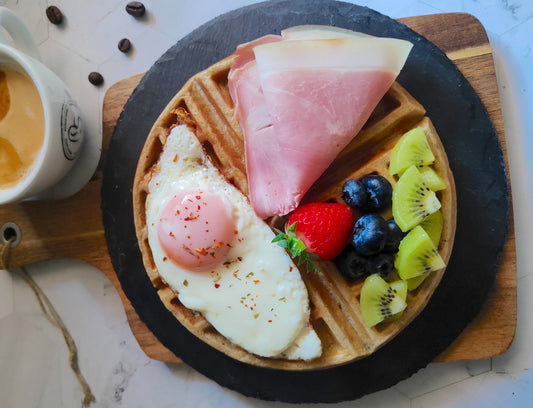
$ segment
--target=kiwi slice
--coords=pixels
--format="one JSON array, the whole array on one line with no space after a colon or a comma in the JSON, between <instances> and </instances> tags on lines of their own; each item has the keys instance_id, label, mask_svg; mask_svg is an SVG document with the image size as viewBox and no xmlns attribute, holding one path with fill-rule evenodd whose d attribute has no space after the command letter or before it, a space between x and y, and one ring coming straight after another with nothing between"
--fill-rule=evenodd
<instances>
[{"instance_id":1,"label":"kiwi slice","mask_svg":"<svg viewBox=\"0 0 533 408\"><path fill-rule=\"evenodd\" d=\"M443 180L435 171L432 167L426 166L420 166L419 170L429 188L433 191L438 191L446 189L446 184Z\"/></svg>"},{"instance_id":2,"label":"kiwi slice","mask_svg":"<svg viewBox=\"0 0 533 408\"><path fill-rule=\"evenodd\" d=\"M366 278L361 290L360 301L362 315L364 320L368 327L372 327L381 322L404 310L407 306L405 300L382 278L377 274L373 274Z\"/></svg>"},{"instance_id":3,"label":"kiwi slice","mask_svg":"<svg viewBox=\"0 0 533 408\"><path fill-rule=\"evenodd\" d=\"M410 279L435 270L445 267L445 264L432 240L425 230L421 226L417 226L405 236L400 243L397 257L395 265L401 279Z\"/></svg>"},{"instance_id":4,"label":"kiwi slice","mask_svg":"<svg viewBox=\"0 0 533 408\"><path fill-rule=\"evenodd\" d=\"M426 136L423 129L418 127L406 133L400 138L392 150L390 158L389 171L391 175L400 174L414 164L416 166L433 164L432 163L436 160L430 147Z\"/></svg>"},{"instance_id":5,"label":"kiwi slice","mask_svg":"<svg viewBox=\"0 0 533 408\"><path fill-rule=\"evenodd\" d=\"M443 217L441 211L437 211L430 215L423 220L419 225L424 229L431 239L436 248L438 247L443 227ZM418 288L422 282L423 282L431 272L427 272L419 276L406 280L408 290L412 291Z\"/></svg>"},{"instance_id":6,"label":"kiwi slice","mask_svg":"<svg viewBox=\"0 0 533 408\"><path fill-rule=\"evenodd\" d=\"M402 297L405 300L402 290L403 290L403 285L406 285L406 293L415 290L426 278L432 272L425 273L419 276L405 280L400 278L398 273L396 269L394 270L387 279L390 285L393 286L392 284L399 285L394 287ZM399 312L398 316L402 314ZM392 281L390 280L392 277Z\"/></svg>"},{"instance_id":7,"label":"kiwi slice","mask_svg":"<svg viewBox=\"0 0 533 408\"><path fill-rule=\"evenodd\" d=\"M406 301L408 289L408 283L406 280L400 279L389 283L390 286L402 300ZM403 314L403 311L400 311L392 316L390 319L392 321L398 320Z\"/></svg>"},{"instance_id":8,"label":"kiwi slice","mask_svg":"<svg viewBox=\"0 0 533 408\"><path fill-rule=\"evenodd\" d=\"M430 237L435 246L438 247L443 228L443 216L440 210L428 216L419 224L426 232Z\"/></svg>"},{"instance_id":9,"label":"kiwi slice","mask_svg":"<svg viewBox=\"0 0 533 408\"><path fill-rule=\"evenodd\" d=\"M421 222L429 215L440 209L441 204L436 195L427 185L417 168L413 165L404 172L394 187L392 201L392 210L394 219L399 227L404 232L408 231Z\"/></svg>"},{"instance_id":10,"label":"kiwi slice","mask_svg":"<svg viewBox=\"0 0 533 408\"><path fill-rule=\"evenodd\" d=\"M418 288L425 279L429 276L430 272L426 272L428 273L423 273L423 274L416 277L405 280L405 281L407 285L407 290L412 291Z\"/></svg>"},{"instance_id":11,"label":"kiwi slice","mask_svg":"<svg viewBox=\"0 0 533 408\"><path fill-rule=\"evenodd\" d=\"M406 301L408 286L406 281L402 279L400 279L389 283L390 287L402 298L402 300Z\"/></svg>"}]
</instances>

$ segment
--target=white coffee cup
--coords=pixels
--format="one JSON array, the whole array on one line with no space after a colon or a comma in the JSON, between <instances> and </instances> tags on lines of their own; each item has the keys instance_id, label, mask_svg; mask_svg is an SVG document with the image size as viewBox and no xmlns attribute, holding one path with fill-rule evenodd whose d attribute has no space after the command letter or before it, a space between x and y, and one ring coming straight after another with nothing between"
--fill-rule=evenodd
<instances>
[{"instance_id":1,"label":"white coffee cup","mask_svg":"<svg viewBox=\"0 0 533 408\"><path fill-rule=\"evenodd\" d=\"M12 69L29 77L38 90L44 113L44 138L43 145L40 151L27 175L14 186L0 190L0 205L32 198L51 188L64 178L76 161L82 148L83 138L80 110L71 95L65 84L49 69L41 61L40 54L29 30L24 24L13 12L6 8L0 6L0 26L6 30L12 38L15 47L10 46L0 30L0 71L6 69Z\"/></svg>"}]
</instances>

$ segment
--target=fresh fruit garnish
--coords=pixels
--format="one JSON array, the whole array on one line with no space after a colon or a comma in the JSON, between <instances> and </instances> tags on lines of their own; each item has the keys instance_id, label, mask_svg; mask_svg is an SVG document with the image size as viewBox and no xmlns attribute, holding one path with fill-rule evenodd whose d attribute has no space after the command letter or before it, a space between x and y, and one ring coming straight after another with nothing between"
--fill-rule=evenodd
<instances>
[{"instance_id":1,"label":"fresh fruit garnish","mask_svg":"<svg viewBox=\"0 0 533 408\"><path fill-rule=\"evenodd\" d=\"M388 230L387 223L381 216L373 214L365 214L357 220L353 228L352 245L360 255L369 256L377 254L383 250L388 236Z\"/></svg>"},{"instance_id":2,"label":"fresh fruit garnish","mask_svg":"<svg viewBox=\"0 0 533 408\"><path fill-rule=\"evenodd\" d=\"M308 203L297 208L290 216L287 223L286 232L275 230L279 234L271 241L289 250L292 256L298 259L299 264L306 262L308 269L314 268L312 261L317 260L329 261L336 257L346 245L351 233L353 222L353 212L347 205L338 203Z\"/></svg>"},{"instance_id":3,"label":"fresh fruit garnish","mask_svg":"<svg viewBox=\"0 0 533 408\"><path fill-rule=\"evenodd\" d=\"M380 175L369 175L360 180L365 187L368 193L368 208L372 210L377 210L382 209L390 205L392 196L393 189L389 181L384 177Z\"/></svg>"},{"instance_id":4,"label":"fresh fruit garnish","mask_svg":"<svg viewBox=\"0 0 533 408\"><path fill-rule=\"evenodd\" d=\"M397 224L394 219L389 219L387 223L388 232L386 241L384 246L383 251L387 253L396 253L398 250L399 244L406 234L401 230Z\"/></svg>"},{"instance_id":5,"label":"fresh fruit garnish","mask_svg":"<svg viewBox=\"0 0 533 408\"><path fill-rule=\"evenodd\" d=\"M372 174L364 177L360 180L349 180L344 183L342 197L348 206L356 208L362 211L374 211L382 209L390 205L391 201L393 188L388 180L384 177L380 175L376 175Z\"/></svg>"},{"instance_id":6,"label":"fresh fruit garnish","mask_svg":"<svg viewBox=\"0 0 533 408\"><path fill-rule=\"evenodd\" d=\"M355 208L362 209L366 209L368 205L368 193L365 187L361 181L352 179L344 183L343 188L342 197L348 206Z\"/></svg>"},{"instance_id":7,"label":"fresh fruit garnish","mask_svg":"<svg viewBox=\"0 0 533 408\"><path fill-rule=\"evenodd\" d=\"M390 286L402 300L407 301L408 283L406 280L401 279L391 282L390 281ZM397 320L403 315L404 311L402 311L397 313L390 318L390 320Z\"/></svg>"},{"instance_id":8,"label":"fresh fruit garnish","mask_svg":"<svg viewBox=\"0 0 533 408\"><path fill-rule=\"evenodd\" d=\"M424 229L420 226L416 226L413 230L409 232L400 244L395 266L398 271L399 275L402 279L409 279L446 267L432 240Z\"/></svg>"},{"instance_id":9,"label":"fresh fruit garnish","mask_svg":"<svg viewBox=\"0 0 533 408\"><path fill-rule=\"evenodd\" d=\"M389 284L392 289L395 290L397 295L401 297L404 301L406 301L408 289L408 286L406 281L402 279L391 282L390 284Z\"/></svg>"},{"instance_id":10,"label":"fresh fruit garnish","mask_svg":"<svg viewBox=\"0 0 533 408\"><path fill-rule=\"evenodd\" d=\"M394 264L395 258L394 254L379 253L376 255L366 257L359 254L356 251L351 245L345 247L343 251L335 258L335 264L342 275L350 282L363 279L372 274L378 274L384 278L388 277L394 269Z\"/></svg>"},{"instance_id":11,"label":"fresh fruit garnish","mask_svg":"<svg viewBox=\"0 0 533 408\"><path fill-rule=\"evenodd\" d=\"M360 301L362 315L367 326L372 327L386 319L391 317L396 314L403 311L406 307L406 303L394 288L393 288L382 278L377 274L373 274L366 279L361 290Z\"/></svg>"},{"instance_id":12,"label":"fresh fruit garnish","mask_svg":"<svg viewBox=\"0 0 533 408\"><path fill-rule=\"evenodd\" d=\"M424 229L429 236L436 247L439 245L440 239L442 233L443 225L443 216L441 211L437 211L425 218L420 224Z\"/></svg>"},{"instance_id":13,"label":"fresh fruit garnish","mask_svg":"<svg viewBox=\"0 0 533 408\"><path fill-rule=\"evenodd\" d=\"M446 184L443 180L435 171L432 167L427 166L419 167L419 170L429 188L433 191L438 191L446 189Z\"/></svg>"},{"instance_id":14,"label":"fresh fruit garnish","mask_svg":"<svg viewBox=\"0 0 533 408\"><path fill-rule=\"evenodd\" d=\"M368 258L360 255L356 251L351 245L347 245L343 250L335 259L334 261L340 273L350 282L363 279L370 275L368 268Z\"/></svg>"},{"instance_id":15,"label":"fresh fruit garnish","mask_svg":"<svg viewBox=\"0 0 533 408\"><path fill-rule=\"evenodd\" d=\"M405 280L406 284L407 282L407 287L409 291L412 291L418 288L423 281L429 276L430 272L428 272L419 276Z\"/></svg>"},{"instance_id":16,"label":"fresh fruit garnish","mask_svg":"<svg viewBox=\"0 0 533 408\"><path fill-rule=\"evenodd\" d=\"M401 230L405 232L417 225L425 218L429 215L440 209L441 204L436 195L427 185L419 171L415 166L410 166L402 175L396 184L393 192L392 203L392 209L394 218Z\"/></svg>"},{"instance_id":17,"label":"fresh fruit garnish","mask_svg":"<svg viewBox=\"0 0 533 408\"><path fill-rule=\"evenodd\" d=\"M371 275L372 274L379 274L383 278L387 278L391 273L394 269L395 256L393 254L381 253L377 253L379 254L367 258L368 265L367 267Z\"/></svg>"},{"instance_id":18,"label":"fresh fruit garnish","mask_svg":"<svg viewBox=\"0 0 533 408\"><path fill-rule=\"evenodd\" d=\"M391 321L401 317L405 304L408 290L415 290L433 270L442 269L445 265L437 249L443 227L443 217L440 211L441 204L435 192L446 188L446 184L431 166L435 160L426 136L422 128L416 128L402 136L391 153L389 169L391 175L398 175L399 179L394 188L384 176L374 174L366 176L359 180L348 180L343 186L342 197L349 206L365 214L356 221L352 234L352 245L346 247L335 260L338 269L349 282L366 278L361 293L361 306L364 320L371 327L384 320ZM386 221L380 216L372 213L377 210L382 210L392 203L393 219ZM383 278L394 281L390 285Z\"/></svg>"},{"instance_id":19,"label":"fresh fruit garnish","mask_svg":"<svg viewBox=\"0 0 533 408\"><path fill-rule=\"evenodd\" d=\"M418 127L404 134L398 141L392 151L390 158L389 171L391 175L400 174L413 165L417 166L433 164L435 158L428 143L427 138L422 128Z\"/></svg>"}]
</instances>

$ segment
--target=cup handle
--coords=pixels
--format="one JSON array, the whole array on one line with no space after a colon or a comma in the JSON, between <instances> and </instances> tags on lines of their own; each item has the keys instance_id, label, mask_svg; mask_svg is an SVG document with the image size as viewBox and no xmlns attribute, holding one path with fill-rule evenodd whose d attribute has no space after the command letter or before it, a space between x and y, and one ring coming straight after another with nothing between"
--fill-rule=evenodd
<instances>
[{"instance_id":1,"label":"cup handle","mask_svg":"<svg viewBox=\"0 0 533 408\"><path fill-rule=\"evenodd\" d=\"M0 7L0 26L5 29L13 39L16 47L22 52L39 61L42 61L36 44L31 33L26 26L18 16L10 10L4 7ZM8 41L0 30L0 43L8 45Z\"/></svg>"}]
</instances>

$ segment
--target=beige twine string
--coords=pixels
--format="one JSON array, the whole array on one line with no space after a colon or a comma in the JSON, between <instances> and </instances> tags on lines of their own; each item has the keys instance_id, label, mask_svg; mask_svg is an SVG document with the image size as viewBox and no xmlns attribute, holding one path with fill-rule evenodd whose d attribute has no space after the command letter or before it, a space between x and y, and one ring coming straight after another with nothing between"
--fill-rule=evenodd
<instances>
[{"instance_id":1,"label":"beige twine string","mask_svg":"<svg viewBox=\"0 0 533 408\"><path fill-rule=\"evenodd\" d=\"M50 323L60 329L62 333L69 350L69 362L72 369L77 378L84 393L84 398L81 404L85 407L89 406L95 399L87 382L81 373L78 362L78 351L74 340L62 320L46 295L33 279L27 272L23 266L14 270L32 289L46 318L50 321ZM0 258L1 262L0 268L8 270L9 268L11 253L11 245L14 241L16 237L11 237L2 249Z\"/></svg>"}]
</instances>

